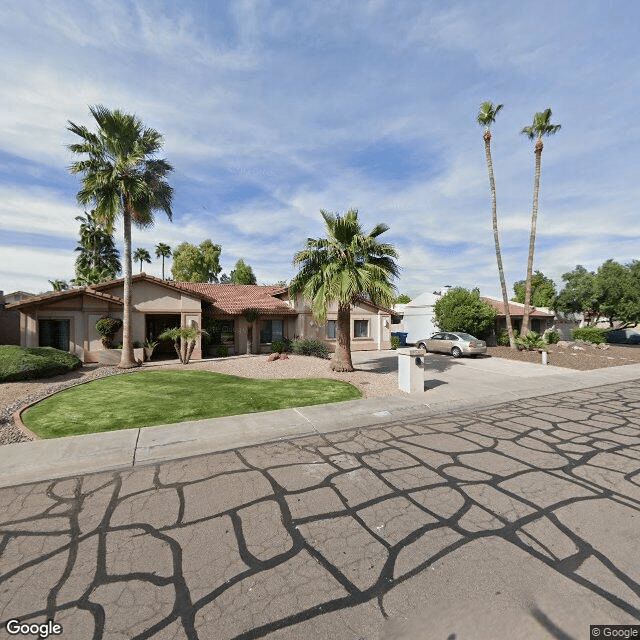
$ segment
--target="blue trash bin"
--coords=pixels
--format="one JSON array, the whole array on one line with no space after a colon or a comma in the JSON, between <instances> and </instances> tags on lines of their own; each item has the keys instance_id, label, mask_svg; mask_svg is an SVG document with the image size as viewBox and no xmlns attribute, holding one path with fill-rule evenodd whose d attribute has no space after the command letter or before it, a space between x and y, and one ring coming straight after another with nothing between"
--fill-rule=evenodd
<instances>
[{"instance_id":1,"label":"blue trash bin","mask_svg":"<svg viewBox=\"0 0 640 640\"><path fill-rule=\"evenodd\" d=\"M407 345L406 339L408 335L408 332L395 332L399 339L400 341L399 347L406 347Z\"/></svg>"}]
</instances>

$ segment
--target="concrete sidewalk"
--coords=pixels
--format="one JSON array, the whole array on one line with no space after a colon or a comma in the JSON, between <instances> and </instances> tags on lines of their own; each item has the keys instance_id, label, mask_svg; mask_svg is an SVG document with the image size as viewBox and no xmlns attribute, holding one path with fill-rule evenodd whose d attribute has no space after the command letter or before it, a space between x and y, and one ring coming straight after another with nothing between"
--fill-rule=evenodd
<instances>
[{"instance_id":1,"label":"concrete sidewalk","mask_svg":"<svg viewBox=\"0 0 640 640\"><path fill-rule=\"evenodd\" d=\"M425 370L425 394L397 394L383 397L220 418L8 445L0 447L0 487L13 486L26 483L154 463L310 434L328 433L345 429L377 425L395 418L434 414L472 408L482 408L514 400L640 379L640 365L628 365L584 372L493 358L476 360L430 359Z\"/></svg>"}]
</instances>

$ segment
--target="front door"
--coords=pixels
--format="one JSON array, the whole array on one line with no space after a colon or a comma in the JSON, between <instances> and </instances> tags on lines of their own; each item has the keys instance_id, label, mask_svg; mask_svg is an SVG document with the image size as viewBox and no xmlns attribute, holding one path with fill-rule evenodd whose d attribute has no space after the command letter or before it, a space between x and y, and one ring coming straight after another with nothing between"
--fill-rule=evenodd
<instances>
[{"instance_id":1,"label":"front door","mask_svg":"<svg viewBox=\"0 0 640 640\"><path fill-rule=\"evenodd\" d=\"M174 359L178 357L172 340L159 340L158 336L167 329L179 328L181 324L181 318L179 314L172 314L170 315L146 315L146 339L150 341L157 341L158 343L154 350L152 358L154 360Z\"/></svg>"}]
</instances>

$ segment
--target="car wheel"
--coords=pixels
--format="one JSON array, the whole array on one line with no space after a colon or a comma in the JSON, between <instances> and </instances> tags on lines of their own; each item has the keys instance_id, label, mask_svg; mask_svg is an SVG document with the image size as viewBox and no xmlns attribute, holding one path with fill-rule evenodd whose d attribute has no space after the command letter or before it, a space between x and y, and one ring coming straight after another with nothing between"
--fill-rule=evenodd
<instances>
[{"instance_id":1,"label":"car wheel","mask_svg":"<svg viewBox=\"0 0 640 640\"><path fill-rule=\"evenodd\" d=\"M453 347L451 351L451 355L455 358L458 358L462 356L462 351L457 347Z\"/></svg>"},{"instance_id":2,"label":"car wheel","mask_svg":"<svg viewBox=\"0 0 640 640\"><path fill-rule=\"evenodd\" d=\"M428 351L425 343L421 342L420 342L416 344L416 348L418 349L422 349L426 351Z\"/></svg>"}]
</instances>

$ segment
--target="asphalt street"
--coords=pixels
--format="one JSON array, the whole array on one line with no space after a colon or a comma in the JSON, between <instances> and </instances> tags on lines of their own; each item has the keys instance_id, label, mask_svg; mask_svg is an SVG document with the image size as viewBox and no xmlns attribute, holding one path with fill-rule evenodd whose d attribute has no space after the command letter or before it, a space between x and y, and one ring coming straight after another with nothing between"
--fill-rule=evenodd
<instances>
[{"instance_id":1,"label":"asphalt street","mask_svg":"<svg viewBox=\"0 0 640 640\"><path fill-rule=\"evenodd\" d=\"M591 624L640 624L640 385L629 382L517 400L486 408L399 417L371 426L303 436L177 460L0 489L0 638L15 638L5 626L12 618L29 625L52 620L63 628L59 637L72 640L191 639L212 640L237 638L369 640L386 639L588 639Z\"/></svg>"}]
</instances>

